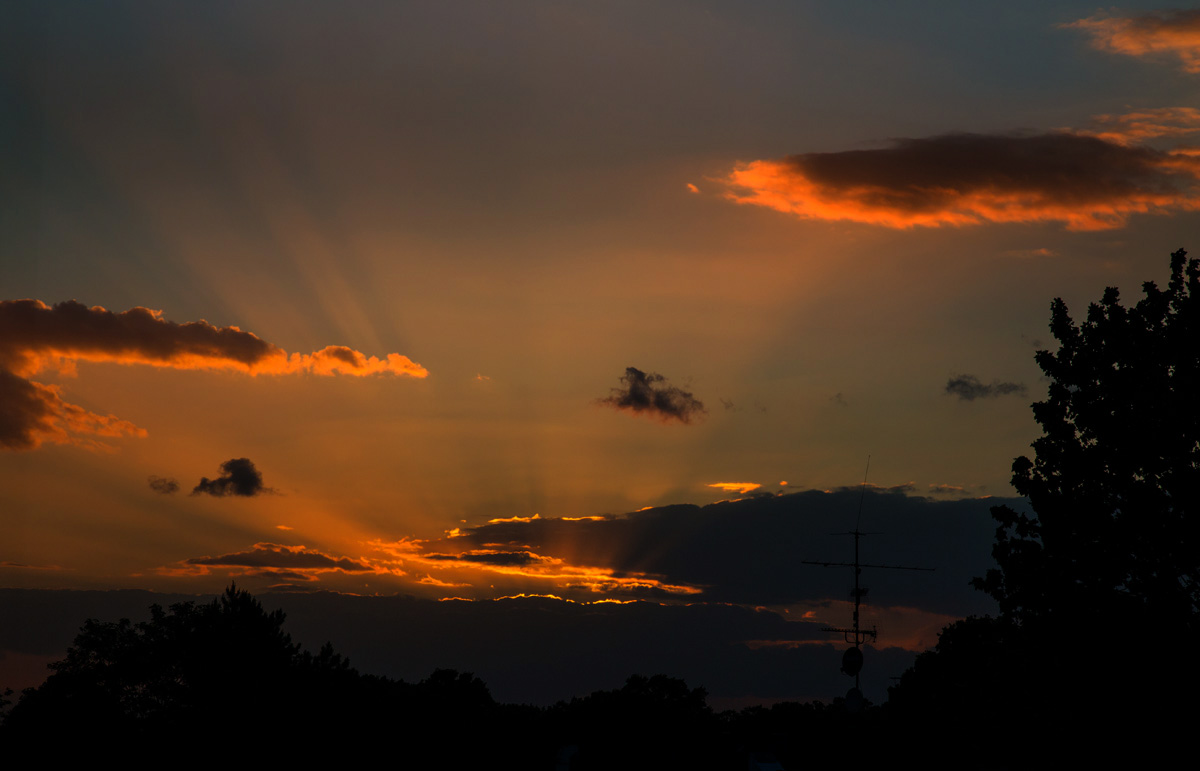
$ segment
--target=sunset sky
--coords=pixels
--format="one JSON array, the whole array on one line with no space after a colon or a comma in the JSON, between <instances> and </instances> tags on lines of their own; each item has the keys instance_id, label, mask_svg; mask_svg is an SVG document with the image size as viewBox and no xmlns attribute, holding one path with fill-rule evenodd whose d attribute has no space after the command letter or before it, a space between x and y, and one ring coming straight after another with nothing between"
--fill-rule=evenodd
<instances>
[{"instance_id":1,"label":"sunset sky","mask_svg":"<svg viewBox=\"0 0 1200 771\"><path fill-rule=\"evenodd\" d=\"M1049 302L1061 296L1079 319L1110 284L1136 302L1143 280L1165 281L1171 251L1200 248L1200 12L1073 2L309 2L12 2L0 8L0 587L217 593L233 579L254 592L312 590L481 601L522 594L554 595L562 606L610 599L680 612L749 613L787 626L730 641L748 648L828 648L817 623L847 624L848 573L798 565L802 559L848 559L852 542L828 534L855 527L867 456L871 462L861 526L880 535L870 561L938 565L936 577L879 580L872 620L908 655L933 643L942 624L989 606L964 583L989 565L991 498L1012 498L1010 463L1041 433L1028 407L1046 392L1033 352L1050 346ZM827 696L802 683L781 694L730 684L725 696Z\"/></svg>"}]
</instances>

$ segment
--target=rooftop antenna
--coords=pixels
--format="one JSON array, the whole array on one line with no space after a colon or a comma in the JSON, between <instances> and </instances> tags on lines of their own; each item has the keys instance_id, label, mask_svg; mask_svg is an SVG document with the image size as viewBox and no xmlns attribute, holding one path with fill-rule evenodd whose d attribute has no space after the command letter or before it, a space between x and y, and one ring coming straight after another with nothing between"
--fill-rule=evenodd
<instances>
[{"instance_id":1,"label":"rooftop antenna","mask_svg":"<svg viewBox=\"0 0 1200 771\"><path fill-rule=\"evenodd\" d=\"M877 639L877 630L874 626L868 630L860 627L860 610L863 597L867 594L868 588L860 585L860 578L863 568L906 570L933 572L933 568L880 564L860 563L860 540L863 535L881 534L860 531L862 509L869 471L870 455L868 455L861 491L855 530L831 535L852 535L854 539L854 563L813 561L803 560L802 564L820 565L824 567L837 566L854 568L854 588L851 593L854 599L853 623L851 628L824 627L822 631L843 634L844 641L853 645L844 652L841 671L855 678L855 686L847 693L846 702L851 711L857 712L863 706L863 698L860 688L860 673L863 663L863 655L861 647L869 637L873 642Z\"/></svg>"}]
</instances>

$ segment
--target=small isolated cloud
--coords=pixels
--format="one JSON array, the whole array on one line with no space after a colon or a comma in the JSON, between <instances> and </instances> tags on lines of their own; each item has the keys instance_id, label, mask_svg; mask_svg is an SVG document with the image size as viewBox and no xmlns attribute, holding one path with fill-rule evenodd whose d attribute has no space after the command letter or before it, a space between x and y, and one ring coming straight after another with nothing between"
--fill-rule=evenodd
<instances>
[{"instance_id":1,"label":"small isolated cloud","mask_svg":"<svg viewBox=\"0 0 1200 771\"><path fill-rule=\"evenodd\" d=\"M694 194L700 193L699 188L695 185L691 183L687 183L686 187L688 191Z\"/></svg>"},{"instance_id":2,"label":"small isolated cloud","mask_svg":"<svg viewBox=\"0 0 1200 771\"><path fill-rule=\"evenodd\" d=\"M146 431L113 415L102 415L62 400L58 387L34 382L29 377L48 368L72 374L78 361L138 364L177 369L228 369L251 375L279 375L305 373L320 375L389 375L426 377L425 368L394 352L384 358L370 357L344 346L329 346L309 354L291 354L235 326L216 327L203 320L179 324L165 320L161 312L139 307L117 313L71 301L50 306L33 299L0 301L0 448L27 450L48 442L95 447L100 445L85 436L146 436Z\"/></svg>"},{"instance_id":3,"label":"small isolated cloud","mask_svg":"<svg viewBox=\"0 0 1200 771\"><path fill-rule=\"evenodd\" d=\"M176 493L180 489L180 485L176 479L154 476L148 477L148 485L153 491L161 495L170 495Z\"/></svg>"},{"instance_id":4,"label":"small isolated cloud","mask_svg":"<svg viewBox=\"0 0 1200 771\"><path fill-rule=\"evenodd\" d=\"M264 486L261 473L256 469L252 461L246 458L237 458L221 463L222 476L211 480L203 476L190 495L206 494L217 497L232 496L252 497L264 493L276 492Z\"/></svg>"},{"instance_id":5,"label":"small isolated cloud","mask_svg":"<svg viewBox=\"0 0 1200 771\"><path fill-rule=\"evenodd\" d=\"M1200 73L1200 9L1155 11L1129 16L1099 15L1079 20L1062 26L1082 30L1090 35L1092 45L1099 50L1138 57L1151 56L1172 56L1178 59L1186 73Z\"/></svg>"},{"instance_id":6,"label":"small isolated cloud","mask_svg":"<svg viewBox=\"0 0 1200 771\"><path fill-rule=\"evenodd\" d=\"M1045 258L1054 257L1058 255L1056 251L1042 246L1037 248L1014 249L1003 252L1006 256L1022 258Z\"/></svg>"},{"instance_id":7,"label":"small isolated cloud","mask_svg":"<svg viewBox=\"0 0 1200 771\"><path fill-rule=\"evenodd\" d=\"M779 160L757 160L737 165L724 181L730 187L725 197L737 203L762 206L805 219L857 222L892 228L962 226L995 223L1062 222L1069 230L1088 231L1122 227L1131 214L1188 211L1200 208L1200 157L1188 149L1165 151L1070 130L1038 134L984 134L954 133L926 138L898 139L879 149L793 155Z\"/></svg>"},{"instance_id":8,"label":"small isolated cloud","mask_svg":"<svg viewBox=\"0 0 1200 771\"><path fill-rule=\"evenodd\" d=\"M945 387L945 393L958 396L961 400L972 401L982 398L995 398L1006 395L1022 395L1026 393L1026 385L1018 383L998 381L994 381L990 384L984 384L974 375L967 374L951 377Z\"/></svg>"},{"instance_id":9,"label":"small isolated cloud","mask_svg":"<svg viewBox=\"0 0 1200 771\"><path fill-rule=\"evenodd\" d=\"M758 489L762 487L760 483L738 482L720 482L716 483L711 483L706 486L728 492L735 492L740 494L744 494Z\"/></svg>"},{"instance_id":10,"label":"small isolated cloud","mask_svg":"<svg viewBox=\"0 0 1200 771\"><path fill-rule=\"evenodd\" d=\"M687 424L707 413L704 405L689 392L668 384L664 376L654 373L646 373L633 367L629 367L620 379L623 384L621 388L613 388L610 396L599 400L601 404L638 414L646 414L666 422L674 420Z\"/></svg>"}]
</instances>

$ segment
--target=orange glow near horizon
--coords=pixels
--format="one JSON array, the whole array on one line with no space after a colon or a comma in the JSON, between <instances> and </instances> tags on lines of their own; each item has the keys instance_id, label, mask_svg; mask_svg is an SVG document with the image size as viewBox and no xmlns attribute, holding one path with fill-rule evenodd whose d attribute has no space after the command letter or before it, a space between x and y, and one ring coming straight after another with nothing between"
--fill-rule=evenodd
<instances>
[{"instance_id":1,"label":"orange glow near horizon","mask_svg":"<svg viewBox=\"0 0 1200 771\"><path fill-rule=\"evenodd\" d=\"M368 544L377 551L392 556L403 564L414 563L421 566L422 571L480 573L548 582L566 589L580 589L595 593L618 591L654 590L684 596L702 594L702 588L683 584L671 584L643 573L633 572L621 575L612 568L569 564L566 560L522 550L523 557L518 564L506 564L493 558L506 554L493 549L481 549L452 554L427 554L421 552L421 543L406 539L396 542L372 541Z\"/></svg>"},{"instance_id":2,"label":"orange glow near horizon","mask_svg":"<svg viewBox=\"0 0 1200 771\"><path fill-rule=\"evenodd\" d=\"M917 652L926 650L936 645L939 631L960 617L905 606L886 606L865 605L862 610L864 628L877 627L880 636L874 644L878 648L895 647ZM784 614L790 616L798 615L803 620L837 627L844 626L853 611L854 603L844 600L828 600L815 603L796 603L782 609ZM801 641L799 644L840 642L840 636L831 635L829 640ZM767 640L766 645L777 644Z\"/></svg>"}]
</instances>

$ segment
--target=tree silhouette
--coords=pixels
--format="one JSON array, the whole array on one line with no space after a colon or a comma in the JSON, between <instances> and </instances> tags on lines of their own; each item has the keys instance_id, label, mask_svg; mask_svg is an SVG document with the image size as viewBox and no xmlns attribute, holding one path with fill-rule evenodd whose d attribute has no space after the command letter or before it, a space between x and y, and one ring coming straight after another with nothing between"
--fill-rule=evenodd
<instances>
[{"instance_id":1,"label":"tree silhouette","mask_svg":"<svg viewBox=\"0 0 1200 771\"><path fill-rule=\"evenodd\" d=\"M1046 433L1033 444L1036 458L1018 457L1013 464L1013 486L1028 499L1037 515L1032 518L1002 506L992 510L1000 525L994 552L999 567L974 583L999 601L1002 614L1019 623L1044 623L1053 616L1081 622L1088 617L1114 613L1176 633L1195 631L1200 607L1200 330L1200 263L1179 250L1172 255L1169 288L1163 292L1152 281L1143 284L1144 298L1130 309L1121 306L1117 288L1107 288L1100 303L1091 305L1085 322L1076 326L1061 298L1052 304L1051 329L1060 346L1057 352L1039 351L1035 359L1050 381L1047 400L1033 405L1034 415Z\"/></svg>"},{"instance_id":2,"label":"tree silhouette","mask_svg":"<svg viewBox=\"0 0 1200 771\"><path fill-rule=\"evenodd\" d=\"M934 651L921 654L889 694L889 709L916 730L918 722L936 726L965 746L999 733L1022 738L994 748L993 762L1027 762L1030 745L1067 748L1079 758L1136 749L1132 741L1163 744L1180 742L1178 696L1200 684L1200 670L1191 654L1200 639L1200 264L1181 249L1171 256L1171 279L1165 292L1149 281L1142 285L1145 297L1130 309L1121 305L1117 288L1108 288L1080 325L1073 322L1062 299L1052 302L1050 328L1059 345L1057 352L1039 351L1035 358L1049 381L1047 399L1032 406L1045 434L1034 442L1035 458L1019 457L1013 463L1013 486L1031 502L1034 517L1004 506L991 509L999 524L993 551L998 567L972 582L999 602L999 618L970 618L945 628ZM1077 733L1082 725L1105 741L1091 744Z\"/></svg>"},{"instance_id":3,"label":"tree silhouette","mask_svg":"<svg viewBox=\"0 0 1200 771\"><path fill-rule=\"evenodd\" d=\"M63 660L50 665L52 674L40 688L28 689L4 720L4 734L39 742L59 733L111 742L119 737L168 742L186 734L240 724L279 728L301 721L337 719L339 713L330 707L335 697L359 676L328 645L316 656L302 651L283 630L283 611L266 612L252 595L231 585L222 596L204 605L191 602L172 605L169 611L152 605L151 620L135 624L126 619L115 622L86 621ZM303 713L296 713L296 704L307 704Z\"/></svg>"},{"instance_id":4,"label":"tree silhouette","mask_svg":"<svg viewBox=\"0 0 1200 771\"><path fill-rule=\"evenodd\" d=\"M210 603L184 602L167 609L154 605L148 622L87 620L64 657L40 687L27 689L0 723L0 748L45 758L92 759L99 750L153 752L163 760L179 758L179 751L220 736L241 763L295 760L311 766L315 752L347 751L347 737L402 738L404 763L413 768L539 766L512 760L544 754L542 767L550 763L554 746L529 747L519 728L537 721L527 708L496 705L482 679L443 668L417 684L357 673L327 642L316 655L303 650L284 630L284 612L267 612L251 594L233 585ZM9 691L0 692L0 712L7 705Z\"/></svg>"}]
</instances>

